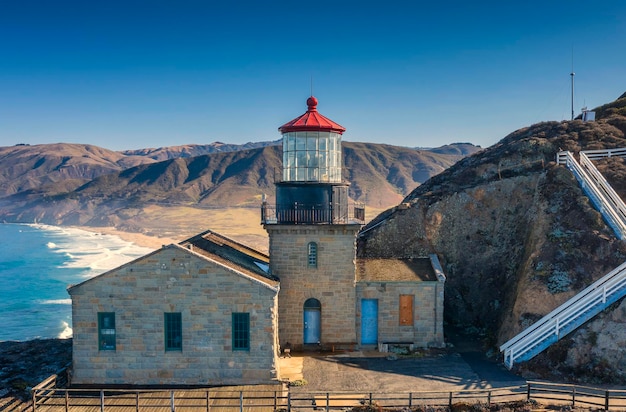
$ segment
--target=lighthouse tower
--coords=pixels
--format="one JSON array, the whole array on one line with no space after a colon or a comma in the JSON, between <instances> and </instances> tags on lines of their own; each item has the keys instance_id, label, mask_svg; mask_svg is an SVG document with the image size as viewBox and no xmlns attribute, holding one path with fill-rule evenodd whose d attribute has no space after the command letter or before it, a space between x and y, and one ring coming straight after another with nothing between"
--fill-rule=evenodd
<instances>
[{"instance_id":1,"label":"lighthouse tower","mask_svg":"<svg viewBox=\"0 0 626 412\"><path fill-rule=\"evenodd\" d=\"M356 314L355 270L356 248L356 235L364 221L364 208L348 204L348 183L342 180L341 138L345 128L320 114L317 110L318 100L312 96L307 99L308 110L304 114L281 126L283 153L282 173L275 183L276 191L276 205L269 205L264 202L262 206L262 222L269 235L270 270L281 281L278 299L279 313L278 320L280 344L300 348L310 346L339 347L356 342L355 318Z\"/></svg>"}]
</instances>

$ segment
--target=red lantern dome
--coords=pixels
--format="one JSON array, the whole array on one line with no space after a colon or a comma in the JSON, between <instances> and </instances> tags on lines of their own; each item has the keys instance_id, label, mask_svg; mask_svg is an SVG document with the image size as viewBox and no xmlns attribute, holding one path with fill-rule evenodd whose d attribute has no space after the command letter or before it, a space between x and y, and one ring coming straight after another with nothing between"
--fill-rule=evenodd
<instances>
[{"instance_id":1,"label":"red lantern dome","mask_svg":"<svg viewBox=\"0 0 626 412\"><path fill-rule=\"evenodd\" d=\"M318 99L312 96L307 99L308 110L300 116L283 125L278 129L282 134L296 131L322 131L335 132L341 134L347 130L344 127L322 115L317 110Z\"/></svg>"}]
</instances>

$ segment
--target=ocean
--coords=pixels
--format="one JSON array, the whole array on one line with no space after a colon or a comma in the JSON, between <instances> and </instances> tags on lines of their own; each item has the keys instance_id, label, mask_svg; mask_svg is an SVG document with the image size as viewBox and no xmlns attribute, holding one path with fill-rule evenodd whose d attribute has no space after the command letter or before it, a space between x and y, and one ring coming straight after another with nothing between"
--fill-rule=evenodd
<instances>
[{"instance_id":1,"label":"ocean","mask_svg":"<svg viewBox=\"0 0 626 412\"><path fill-rule=\"evenodd\" d=\"M66 290L69 285L77 284L104 272L148 253L154 249L137 246L116 236L89 232L78 229L34 224L0 224L0 291L2 295L0 299L0 341L22 341L40 338L71 338L71 300Z\"/></svg>"}]
</instances>

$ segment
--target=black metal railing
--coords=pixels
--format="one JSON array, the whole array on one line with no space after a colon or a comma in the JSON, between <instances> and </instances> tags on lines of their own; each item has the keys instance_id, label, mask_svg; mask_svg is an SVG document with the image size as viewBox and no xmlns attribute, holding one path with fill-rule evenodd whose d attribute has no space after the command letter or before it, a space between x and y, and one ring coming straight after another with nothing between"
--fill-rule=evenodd
<instances>
[{"instance_id":1,"label":"black metal railing","mask_svg":"<svg viewBox=\"0 0 626 412\"><path fill-rule=\"evenodd\" d=\"M358 203L349 204L342 207L334 204L324 205L319 204L315 205L306 204L274 205L263 203L261 206L261 224L365 224L365 209L364 204Z\"/></svg>"}]
</instances>

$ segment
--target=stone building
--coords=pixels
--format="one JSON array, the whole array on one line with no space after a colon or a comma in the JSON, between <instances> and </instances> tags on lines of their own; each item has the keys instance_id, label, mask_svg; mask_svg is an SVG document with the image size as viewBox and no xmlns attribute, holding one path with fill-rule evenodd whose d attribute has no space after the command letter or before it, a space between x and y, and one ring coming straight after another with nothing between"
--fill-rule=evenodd
<instances>
[{"instance_id":1,"label":"stone building","mask_svg":"<svg viewBox=\"0 0 626 412\"><path fill-rule=\"evenodd\" d=\"M170 245L70 288L73 322L73 352L72 383L80 385L159 385L267 383L278 376L277 297L280 282L268 273L269 257L208 230L177 245Z\"/></svg>"},{"instance_id":2,"label":"stone building","mask_svg":"<svg viewBox=\"0 0 626 412\"><path fill-rule=\"evenodd\" d=\"M363 205L349 203L348 184L342 177L341 136L346 129L317 112L317 99L309 97L307 112L279 128L283 136L283 170L276 182L275 204L262 201L261 221L269 235L269 257L209 230L176 245L170 245L134 261L70 288L73 316L73 383L83 385L200 385L265 383L280 377L278 358L286 345L296 350L385 349L398 344L415 347L441 346L443 342L443 293L445 278L436 255L396 259L356 259L356 237L365 219Z\"/></svg>"}]
</instances>

